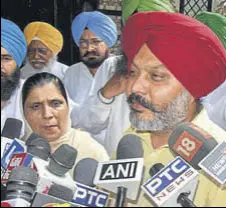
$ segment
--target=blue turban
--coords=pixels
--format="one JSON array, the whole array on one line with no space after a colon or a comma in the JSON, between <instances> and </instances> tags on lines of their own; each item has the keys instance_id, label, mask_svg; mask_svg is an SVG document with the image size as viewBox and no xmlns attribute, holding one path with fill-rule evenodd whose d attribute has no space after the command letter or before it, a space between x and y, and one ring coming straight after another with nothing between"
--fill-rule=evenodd
<instances>
[{"instance_id":1,"label":"blue turban","mask_svg":"<svg viewBox=\"0 0 226 208\"><path fill-rule=\"evenodd\" d=\"M1 18L1 46L7 50L10 55L14 58L16 62L18 67L20 67L21 66L24 59L25 58L27 49L26 40L23 33L17 25L13 22L3 18Z\"/></svg>"},{"instance_id":2,"label":"blue turban","mask_svg":"<svg viewBox=\"0 0 226 208\"><path fill-rule=\"evenodd\" d=\"M79 41L85 29L86 28L87 28L97 36L103 40L108 46L109 48L113 46L116 42L117 38L117 31L116 24L107 16L100 12L96 11L92 12L83 12L76 16L72 23L72 34L75 42L79 47Z\"/></svg>"}]
</instances>

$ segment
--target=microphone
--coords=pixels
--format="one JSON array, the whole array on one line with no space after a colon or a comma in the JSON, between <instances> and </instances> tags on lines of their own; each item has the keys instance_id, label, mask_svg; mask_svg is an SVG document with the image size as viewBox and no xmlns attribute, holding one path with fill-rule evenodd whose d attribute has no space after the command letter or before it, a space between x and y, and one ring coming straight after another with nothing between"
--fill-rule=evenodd
<instances>
[{"instance_id":1,"label":"microphone","mask_svg":"<svg viewBox=\"0 0 226 208\"><path fill-rule=\"evenodd\" d=\"M5 203L9 203L12 206L20 206L18 207L24 206L29 207L35 191L38 181L38 176L36 172L32 169L27 167L16 167L18 168L14 168L9 176L9 179L7 183L6 194L6 198Z\"/></svg>"},{"instance_id":2,"label":"microphone","mask_svg":"<svg viewBox=\"0 0 226 208\"><path fill-rule=\"evenodd\" d=\"M134 135L127 135L123 137L123 138L119 143L117 151L117 160L122 160L128 158L143 158L143 149L142 144L140 138ZM120 187L117 187L116 203L116 207L123 207L127 194L127 188L122 186L118 186ZM137 192L138 194L138 189Z\"/></svg>"},{"instance_id":3,"label":"microphone","mask_svg":"<svg viewBox=\"0 0 226 208\"><path fill-rule=\"evenodd\" d=\"M158 172L164 168L164 165L160 163L157 163L155 164L151 167L149 171L149 175L152 177L158 173Z\"/></svg>"},{"instance_id":4,"label":"microphone","mask_svg":"<svg viewBox=\"0 0 226 208\"><path fill-rule=\"evenodd\" d=\"M185 161L180 157L176 157L172 162L165 167L161 164L155 164L149 171L151 174L151 178L145 183L142 186L143 191L148 195L152 202L154 206L163 207L177 207L181 205L184 207L195 207L192 201L194 197L196 188L198 183L198 172Z\"/></svg>"},{"instance_id":5,"label":"microphone","mask_svg":"<svg viewBox=\"0 0 226 208\"><path fill-rule=\"evenodd\" d=\"M80 205L73 203L69 201L66 201L62 199L60 199L56 197L41 193L36 192L33 200L31 204L31 207L80 207Z\"/></svg>"},{"instance_id":6,"label":"microphone","mask_svg":"<svg viewBox=\"0 0 226 208\"><path fill-rule=\"evenodd\" d=\"M169 146L173 153L180 156L190 163L194 168L198 170L202 168L202 169L206 175L210 176L212 180L218 184L222 188L224 188L226 184L226 158L225 154L226 151L225 142L218 144L216 140L206 132L202 129L195 125L190 123L183 123L176 128L169 138Z\"/></svg>"},{"instance_id":7,"label":"microphone","mask_svg":"<svg viewBox=\"0 0 226 208\"><path fill-rule=\"evenodd\" d=\"M36 192L35 195L31 204L31 207L47 207L47 206L55 207L59 206L62 207L68 206L66 207L77 207L77 205L71 202L71 201L73 197L73 193L74 193L71 189L61 185L57 184L54 183L50 188L48 192L48 195L46 194Z\"/></svg>"},{"instance_id":8,"label":"microphone","mask_svg":"<svg viewBox=\"0 0 226 208\"><path fill-rule=\"evenodd\" d=\"M183 123L176 128L169 138L169 144L170 148L174 154L179 155L189 162L195 169L202 169L206 175L210 176L215 182L223 188L226 184L226 158L225 154L226 151L225 142L218 144L216 140L206 132L202 129L195 125L190 123Z\"/></svg>"},{"instance_id":9,"label":"microphone","mask_svg":"<svg viewBox=\"0 0 226 208\"><path fill-rule=\"evenodd\" d=\"M181 204L183 208L184 207L196 207L192 201L188 198L189 194L190 193L181 193L178 198L177 201L177 203ZM149 173L152 178L155 175L164 168L164 165L160 163L156 163L158 164L155 164L150 168Z\"/></svg>"},{"instance_id":10,"label":"microphone","mask_svg":"<svg viewBox=\"0 0 226 208\"><path fill-rule=\"evenodd\" d=\"M200 170L200 167L198 165L200 161L210 153L210 151L214 149L217 145L218 144L216 140L210 135L202 129L199 127L191 123L186 122L177 126L176 128L170 136L168 141L170 149L173 153L175 155L180 156L184 159L197 170Z\"/></svg>"},{"instance_id":11,"label":"microphone","mask_svg":"<svg viewBox=\"0 0 226 208\"><path fill-rule=\"evenodd\" d=\"M1 200L5 200L6 198L6 186L1 183Z\"/></svg>"},{"instance_id":12,"label":"microphone","mask_svg":"<svg viewBox=\"0 0 226 208\"><path fill-rule=\"evenodd\" d=\"M75 181L82 184L87 185L85 186L95 187L95 185L93 181L95 176L96 171L98 164L98 162L94 159L89 158L85 158L85 159L80 160L77 164L74 169L74 173L73 175L74 181Z\"/></svg>"},{"instance_id":13,"label":"microphone","mask_svg":"<svg viewBox=\"0 0 226 208\"><path fill-rule=\"evenodd\" d=\"M7 118L4 125L1 136L1 159L2 157L9 146L15 138L19 139L21 133L22 125L22 121L14 118Z\"/></svg>"},{"instance_id":14,"label":"microphone","mask_svg":"<svg viewBox=\"0 0 226 208\"><path fill-rule=\"evenodd\" d=\"M94 183L103 188L109 191L117 194L116 199L116 206L123 206L126 197L132 200L136 200L139 192L140 184L142 179L143 173L143 149L142 145L141 140L138 136L132 134L128 134L122 138L118 145L117 154L117 160L99 163L97 169L96 175L95 176Z\"/></svg>"},{"instance_id":15,"label":"microphone","mask_svg":"<svg viewBox=\"0 0 226 208\"><path fill-rule=\"evenodd\" d=\"M74 166L77 155L77 150L75 149L71 146L67 144L62 144L51 156L51 158L47 167L49 171L56 175L61 176L62 176L67 172Z\"/></svg>"},{"instance_id":16,"label":"microphone","mask_svg":"<svg viewBox=\"0 0 226 208\"><path fill-rule=\"evenodd\" d=\"M49 157L51 154L51 149L50 145L48 141L37 134L36 133L32 133L28 139L25 144L26 144L27 148L27 152L39 158L47 161Z\"/></svg>"},{"instance_id":17,"label":"microphone","mask_svg":"<svg viewBox=\"0 0 226 208\"><path fill-rule=\"evenodd\" d=\"M42 160L38 158L33 158L33 161L39 175L40 180L39 181L37 188L37 192L44 193L48 193L49 189L53 183L59 184L69 188L74 191L75 187L76 188L73 180L70 175L68 171L74 166L76 157L77 157L77 150L67 144L62 144L51 156L49 162Z\"/></svg>"},{"instance_id":18,"label":"microphone","mask_svg":"<svg viewBox=\"0 0 226 208\"><path fill-rule=\"evenodd\" d=\"M220 185L221 189L224 189L226 186L226 142L222 142L216 146L198 165L203 170L205 174L216 182L219 187Z\"/></svg>"},{"instance_id":19,"label":"microphone","mask_svg":"<svg viewBox=\"0 0 226 208\"><path fill-rule=\"evenodd\" d=\"M73 195L73 191L70 189L61 185L57 184L53 184L50 188L48 194L49 195L45 194L36 192L32 202L31 205L31 207L77 207L79 206L71 202Z\"/></svg>"},{"instance_id":20,"label":"microphone","mask_svg":"<svg viewBox=\"0 0 226 208\"><path fill-rule=\"evenodd\" d=\"M117 148L117 158L118 160L122 159L139 158L143 158L143 148L140 137L137 136L132 134L127 134L129 135L125 135L120 141Z\"/></svg>"},{"instance_id":21,"label":"microphone","mask_svg":"<svg viewBox=\"0 0 226 208\"><path fill-rule=\"evenodd\" d=\"M74 194L72 190L64 186L57 184L53 184L50 188L48 194L49 195L66 201L71 201L73 197L73 193Z\"/></svg>"},{"instance_id":22,"label":"microphone","mask_svg":"<svg viewBox=\"0 0 226 208\"><path fill-rule=\"evenodd\" d=\"M16 153L20 152L22 153L26 151L26 147L24 142L20 140L16 139L14 139L5 152L2 158L1 159L1 181L2 183L6 183L7 182L10 171L8 173L8 166L11 160L13 155Z\"/></svg>"},{"instance_id":23,"label":"microphone","mask_svg":"<svg viewBox=\"0 0 226 208\"><path fill-rule=\"evenodd\" d=\"M2 182L6 183L8 179L8 177L12 169L16 168L14 167L23 166L30 167L37 171L37 170L34 164L33 159L34 157L38 157L44 160L47 160L50 154L50 146L48 142L44 139L40 137L40 136L36 134L32 134L28 139L26 142L27 146L27 151L25 152L21 152L13 154L2 177ZM12 142L15 143L16 141Z\"/></svg>"},{"instance_id":24,"label":"microphone","mask_svg":"<svg viewBox=\"0 0 226 208\"><path fill-rule=\"evenodd\" d=\"M75 165L73 177L76 182L77 189L76 190L73 197L72 202L83 206L90 207L106 207L107 205L109 195L110 194L103 191L93 188L95 185L93 181L94 179L98 163L96 160L90 158L86 158L81 160Z\"/></svg>"}]
</instances>

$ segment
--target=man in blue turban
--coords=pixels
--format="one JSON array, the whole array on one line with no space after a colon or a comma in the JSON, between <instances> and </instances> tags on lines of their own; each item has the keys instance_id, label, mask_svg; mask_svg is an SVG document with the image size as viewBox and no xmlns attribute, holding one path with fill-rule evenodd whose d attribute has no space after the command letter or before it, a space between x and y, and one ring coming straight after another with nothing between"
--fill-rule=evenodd
<instances>
[{"instance_id":1,"label":"man in blue turban","mask_svg":"<svg viewBox=\"0 0 226 208\"><path fill-rule=\"evenodd\" d=\"M108 138L109 132L105 125L103 125L98 120L102 116L99 112L104 107L107 111L111 109L110 103L114 104L111 99L106 101L109 105L100 101L96 91L99 90L99 86L102 88L115 72L115 64L120 57L114 56L109 57L109 49L115 45L117 38L117 28L115 23L106 15L98 11L91 12L83 12L76 16L72 23L72 32L73 38L80 51L81 62L78 63L71 66L67 71L64 78L64 83L71 99L77 103L73 109L71 115L73 127L80 128L87 131L99 142L106 148L109 154L114 150ZM95 115L90 115L91 110ZM85 118L90 119L87 123ZM88 124L90 128L86 128Z\"/></svg>"},{"instance_id":2,"label":"man in blue turban","mask_svg":"<svg viewBox=\"0 0 226 208\"><path fill-rule=\"evenodd\" d=\"M95 79L95 75L98 70L102 64L109 56L109 49L115 45L117 38L117 28L115 23L111 19L111 18L102 13L98 11L94 11L90 12L83 12L76 16L73 21L71 26L73 38L77 46L79 47L81 62L75 64L68 68L67 72L65 73L64 82L66 88L72 100L80 104L87 96L91 87L91 85Z\"/></svg>"},{"instance_id":3,"label":"man in blue turban","mask_svg":"<svg viewBox=\"0 0 226 208\"><path fill-rule=\"evenodd\" d=\"M26 41L22 31L20 29L15 23L7 19L1 18L1 132L2 130L6 119L10 117L15 118L22 120L22 117L19 105L20 101L20 94L22 83L20 76L20 68L25 57L27 49L26 45Z\"/></svg>"}]
</instances>

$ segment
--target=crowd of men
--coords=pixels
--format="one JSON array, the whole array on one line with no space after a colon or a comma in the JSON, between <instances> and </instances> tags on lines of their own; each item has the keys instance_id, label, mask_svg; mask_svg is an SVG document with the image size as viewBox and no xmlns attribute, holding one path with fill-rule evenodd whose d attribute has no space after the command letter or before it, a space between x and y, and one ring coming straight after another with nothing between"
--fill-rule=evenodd
<instances>
[{"instance_id":1,"label":"crowd of men","mask_svg":"<svg viewBox=\"0 0 226 208\"><path fill-rule=\"evenodd\" d=\"M20 137L24 139L27 137L26 121L21 102L21 93L24 81L37 74L45 72L55 75L62 81L67 93L70 112L71 127L88 132L92 138L104 147L109 157L113 159L122 135L133 134L140 137L144 152L144 163L145 167L155 163L167 164L174 158L168 146L169 138L174 129L180 124L186 122L194 123L210 134L219 142L226 141L226 17L219 14L208 12L202 12L194 18L182 14L176 13L171 5L160 5L163 10L149 12L149 8L142 10L142 5L134 5L125 0L123 14L123 25L121 41L123 53L120 57L110 53L110 49L115 45L118 35L116 24L106 15L98 11L84 12L77 15L72 22L71 30L75 44L79 47L80 61L70 66L65 65L59 62L57 56L63 46L63 37L60 31L48 23L39 21L29 23L24 29L24 33L14 22L1 17L1 132L7 118L16 118L24 122ZM199 206L221 206L226 205L225 197L226 191L215 187L212 182L201 178L194 202ZM142 193L136 202L129 202L127 206L152 206L146 195ZM150 177L147 169L144 174L145 180Z\"/></svg>"}]
</instances>

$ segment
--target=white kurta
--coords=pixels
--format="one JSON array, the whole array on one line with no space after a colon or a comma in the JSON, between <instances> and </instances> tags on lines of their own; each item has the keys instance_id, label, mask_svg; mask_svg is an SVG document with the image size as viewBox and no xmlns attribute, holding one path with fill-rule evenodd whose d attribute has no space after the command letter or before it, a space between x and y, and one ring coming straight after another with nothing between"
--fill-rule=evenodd
<instances>
[{"instance_id":1,"label":"white kurta","mask_svg":"<svg viewBox=\"0 0 226 208\"><path fill-rule=\"evenodd\" d=\"M53 74L62 80L63 80L65 74L67 69L68 69L68 66L66 65L56 61L51 69L52 70L45 70L39 69L41 70L36 70L25 65L21 70L21 77L22 79L26 79L30 77L31 76L32 76L37 73L47 72Z\"/></svg>"},{"instance_id":2,"label":"white kurta","mask_svg":"<svg viewBox=\"0 0 226 208\"><path fill-rule=\"evenodd\" d=\"M86 98L89 93L92 83L94 79L88 68L81 62L78 63L71 66L70 66L65 74L63 82L71 99L75 102L79 104L83 103L84 99Z\"/></svg>"},{"instance_id":3,"label":"white kurta","mask_svg":"<svg viewBox=\"0 0 226 208\"><path fill-rule=\"evenodd\" d=\"M203 100L203 104L205 107L207 111L208 115L211 120L217 124L226 131L226 81L220 85L220 86L207 96L206 97L201 100Z\"/></svg>"},{"instance_id":4,"label":"white kurta","mask_svg":"<svg viewBox=\"0 0 226 208\"><path fill-rule=\"evenodd\" d=\"M1 133L4 126L5 122L7 118L13 118L21 120L23 123L21 134L21 138L24 136L25 132L24 119L23 121L22 111L20 108L21 104L20 103L22 87L23 87L24 80L20 80L20 82L19 87L17 87L10 99L3 108L2 110L1 108Z\"/></svg>"},{"instance_id":5,"label":"white kurta","mask_svg":"<svg viewBox=\"0 0 226 208\"><path fill-rule=\"evenodd\" d=\"M105 147L105 148L110 156L117 148L118 143L121 138L124 131L128 128L130 124L129 119L129 107L127 103L125 94L122 94L116 97L113 103L108 105L102 103L99 99L97 95L98 90L103 87L106 83L114 74L116 70L115 63L116 57L110 57L104 62L98 70L94 78L92 78L90 72L88 76L87 69L82 72L76 73L74 67L74 73L71 72L69 76L71 80L70 85L66 84L67 90L71 92L70 96L75 96L71 98L76 101L80 98L82 101L82 105L81 103L74 107L72 111L71 116L73 127L81 128L89 132L92 136L94 138ZM75 79L73 83L73 78ZM77 80L80 78L79 82ZM80 95L81 97L77 96Z\"/></svg>"}]
</instances>

